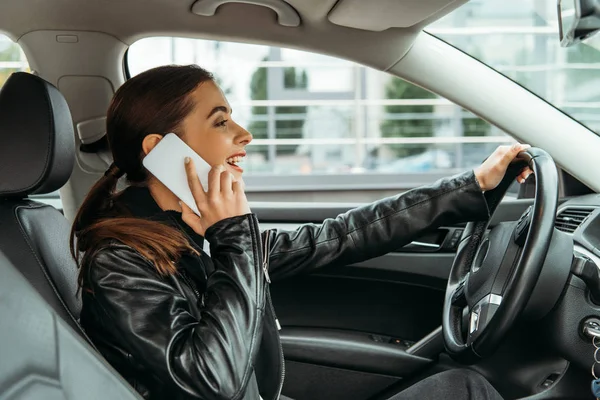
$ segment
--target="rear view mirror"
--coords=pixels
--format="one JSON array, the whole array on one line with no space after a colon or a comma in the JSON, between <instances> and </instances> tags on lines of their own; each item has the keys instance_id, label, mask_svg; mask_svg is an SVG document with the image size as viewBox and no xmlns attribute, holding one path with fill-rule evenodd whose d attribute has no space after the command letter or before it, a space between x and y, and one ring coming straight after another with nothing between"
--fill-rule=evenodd
<instances>
[{"instance_id":1,"label":"rear view mirror","mask_svg":"<svg viewBox=\"0 0 600 400\"><path fill-rule=\"evenodd\" d=\"M562 47L567 47L577 43L588 38L596 33L600 30L600 0L558 0L558 14L560 43Z\"/></svg>"}]
</instances>

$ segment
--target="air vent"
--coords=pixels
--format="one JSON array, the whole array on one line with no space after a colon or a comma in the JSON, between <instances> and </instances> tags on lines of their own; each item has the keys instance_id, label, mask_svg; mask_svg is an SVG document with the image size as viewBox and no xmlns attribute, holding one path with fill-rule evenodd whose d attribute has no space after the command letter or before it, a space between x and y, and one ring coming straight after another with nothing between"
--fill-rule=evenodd
<instances>
[{"instance_id":1,"label":"air vent","mask_svg":"<svg viewBox=\"0 0 600 400\"><path fill-rule=\"evenodd\" d=\"M576 208L570 207L562 210L557 216L555 221L555 225L557 229L565 232L572 233L580 226L587 217L591 214L594 209L592 208Z\"/></svg>"}]
</instances>

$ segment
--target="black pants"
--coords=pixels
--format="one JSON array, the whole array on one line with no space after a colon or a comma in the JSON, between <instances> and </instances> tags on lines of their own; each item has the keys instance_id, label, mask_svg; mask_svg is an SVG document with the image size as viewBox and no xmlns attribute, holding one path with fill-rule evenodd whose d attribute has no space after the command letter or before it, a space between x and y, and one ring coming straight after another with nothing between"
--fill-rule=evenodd
<instances>
[{"instance_id":1,"label":"black pants","mask_svg":"<svg viewBox=\"0 0 600 400\"><path fill-rule=\"evenodd\" d=\"M425 400L431 399L474 400L503 400L500 395L484 377L477 373L470 370L451 370L431 376L417 383L391 398L390 400Z\"/></svg>"},{"instance_id":2,"label":"black pants","mask_svg":"<svg viewBox=\"0 0 600 400\"><path fill-rule=\"evenodd\" d=\"M484 377L477 373L469 370L451 370L428 377L389 399L390 400L435 400L439 399L458 400L503 400L500 395ZM292 400L284 396L281 396L281 400Z\"/></svg>"}]
</instances>

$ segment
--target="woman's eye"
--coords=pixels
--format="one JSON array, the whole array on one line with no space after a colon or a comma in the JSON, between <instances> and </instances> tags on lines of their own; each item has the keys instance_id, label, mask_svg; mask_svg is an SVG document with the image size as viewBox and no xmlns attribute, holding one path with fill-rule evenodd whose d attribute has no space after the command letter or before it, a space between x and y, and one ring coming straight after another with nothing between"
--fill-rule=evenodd
<instances>
[{"instance_id":1,"label":"woman's eye","mask_svg":"<svg viewBox=\"0 0 600 400\"><path fill-rule=\"evenodd\" d=\"M215 124L215 126L220 127L224 127L228 121L229 120L225 120L221 121Z\"/></svg>"}]
</instances>

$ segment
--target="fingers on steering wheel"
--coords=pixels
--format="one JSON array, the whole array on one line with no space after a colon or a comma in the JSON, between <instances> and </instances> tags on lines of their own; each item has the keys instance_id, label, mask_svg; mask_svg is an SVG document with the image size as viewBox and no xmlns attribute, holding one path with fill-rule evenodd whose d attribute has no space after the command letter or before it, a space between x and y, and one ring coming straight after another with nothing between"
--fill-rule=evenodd
<instances>
[{"instance_id":1,"label":"fingers on steering wheel","mask_svg":"<svg viewBox=\"0 0 600 400\"><path fill-rule=\"evenodd\" d=\"M516 178L519 183L523 184L532 173L533 175L533 172L529 167L525 167L521 172Z\"/></svg>"},{"instance_id":2,"label":"fingers on steering wheel","mask_svg":"<svg viewBox=\"0 0 600 400\"><path fill-rule=\"evenodd\" d=\"M509 156L513 159L521 152L531 148L531 146L527 144L514 143L507 152ZM529 167L525 167L519 174L516 179L520 184L524 183L527 179L533 172Z\"/></svg>"}]
</instances>

